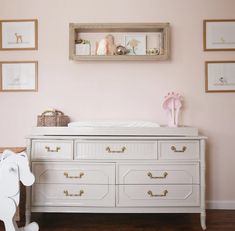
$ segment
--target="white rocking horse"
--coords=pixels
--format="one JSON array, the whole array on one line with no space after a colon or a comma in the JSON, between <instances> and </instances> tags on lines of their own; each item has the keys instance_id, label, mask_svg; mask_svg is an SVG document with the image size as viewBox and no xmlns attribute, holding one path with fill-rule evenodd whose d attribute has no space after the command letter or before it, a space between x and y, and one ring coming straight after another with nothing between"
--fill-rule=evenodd
<instances>
[{"instance_id":1,"label":"white rocking horse","mask_svg":"<svg viewBox=\"0 0 235 231\"><path fill-rule=\"evenodd\" d=\"M37 223L33 222L28 225L24 227L18 228L15 219L15 215L16 209L19 204L20 188L20 180L25 186L29 186L33 184L35 179L34 175L31 173L27 156L24 152L17 154L9 150L5 150L1 156L0 161L0 218L4 223L6 231L38 231L39 227Z\"/></svg>"}]
</instances>

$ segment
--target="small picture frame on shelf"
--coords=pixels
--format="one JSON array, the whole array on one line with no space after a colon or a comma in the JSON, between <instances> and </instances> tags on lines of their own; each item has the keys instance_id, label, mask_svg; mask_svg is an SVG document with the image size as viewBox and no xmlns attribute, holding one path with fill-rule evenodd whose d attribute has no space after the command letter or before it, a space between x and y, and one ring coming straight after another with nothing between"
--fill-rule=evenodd
<instances>
[{"instance_id":1,"label":"small picture frame on shelf","mask_svg":"<svg viewBox=\"0 0 235 231\"><path fill-rule=\"evenodd\" d=\"M235 49L235 19L230 19L226 20L204 20L203 26L204 31L203 40L204 47L204 51L234 51Z\"/></svg>"},{"instance_id":2,"label":"small picture frame on shelf","mask_svg":"<svg viewBox=\"0 0 235 231\"><path fill-rule=\"evenodd\" d=\"M38 85L38 62L36 61L14 61L12 62L0 62L0 91L8 92L17 91L37 91Z\"/></svg>"},{"instance_id":3,"label":"small picture frame on shelf","mask_svg":"<svg viewBox=\"0 0 235 231\"><path fill-rule=\"evenodd\" d=\"M0 20L0 50L34 50L38 49L38 21L35 19L26 19L24 20Z\"/></svg>"},{"instance_id":4,"label":"small picture frame on shelf","mask_svg":"<svg viewBox=\"0 0 235 231\"><path fill-rule=\"evenodd\" d=\"M129 51L128 55L146 55L146 35L126 35L125 38L125 46Z\"/></svg>"},{"instance_id":5,"label":"small picture frame on shelf","mask_svg":"<svg viewBox=\"0 0 235 231\"><path fill-rule=\"evenodd\" d=\"M235 61L206 61L205 64L205 88L206 92L235 92Z\"/></svg>"}]
</instances>

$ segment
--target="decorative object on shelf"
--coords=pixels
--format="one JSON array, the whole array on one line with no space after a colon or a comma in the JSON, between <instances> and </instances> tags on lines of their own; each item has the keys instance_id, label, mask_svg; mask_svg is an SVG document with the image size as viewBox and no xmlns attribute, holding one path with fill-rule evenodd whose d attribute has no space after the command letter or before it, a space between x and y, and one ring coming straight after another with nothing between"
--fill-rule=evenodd
<instances>
[{"instance_id":1,"label":"decorative object on shelf","mask_svg":"<svg viewBox=\"0 0 235 231\"><path fill-rule=\"evenodd\" d=\"M129 35L125 36L125 45L126 47L129 51L128 55L146 55L146 35Z\"/></svg>"},{"instance_id":2,"label":"decorative object on shelf","mask_svg":"<svg viewBox=\"0 0 235 231\"><path fill-rule=\"evenodd\" d=\"M121 45L118 45L116 48L116 55L125 55L129 53L129 50L127 49L125 49L127 48Z\"/></svg>"},{"instance_id":3,"label":"decorative object on shelf","mask_svg":"<svg viewBox=\"0 0 235 231\"><path fill-rule=\"evenodd\" d=\"M0 50L36 50L38 47L38 21L35 19L28 19L24 20L1 20L0 23Z\"/></svg>"},{"instance_id":4,"label":"decorative object on shelf","mask_svg":"<svg viewBox=\"0 0 235 231\"><path fill-rule=\"evenodd\" d=\"M234 51L235 49L235 19L226 19L222 20L204 20L204 36L203 40L204 44L204 50L207 51Z\"/></svg>"},{"instance_id":5,"label":"decorative object on shelf","mask_svg":"<svg viewBox=\"0 0 235 231\"><path fill-rule=\"evenodd\" d=\"M147 50L146 53L146 54L151 55L159 55L160 53L160 51L156 48L151 48Z\"/></svg>"},{"instance_id":6,"label":"decorative object on shelf","mask_svg":"<svg viewBox=\"0 0 235 231\"><path fill-rule=\"evenodd\" d=\"M19 206L20 194L20 186L19 181L26 186L30 186L35 182L35 178L30 170L29 165L29 161L26 153L24 152L17 154L9 150L5 150L1 156L0 163L0 183L1 187L0 192L0 202L1 206L0 211L0 218L4 223L6 231L18 231L22 230L27 231L38 231L39 227L37 223L33 222L22 228L18 228L17 224L15 221L15 215L18 204Z\"/></svg>"},{"instance_id":7,"label":"decorative object on shelf","mask_svg":"<svg viewBox=\"0 0 235 231\"><path fill-rule=\"evenodd\" d=\"M91 50L90 41L88 40L79 39L75 41L76 43L75 47L76 51L76 53L75 51L76 55L89 55L91 54Z\"/></svg>"},{"instance_id":8,"label":"decorative object on shelf","mask_svg":"<svg viewBox=\"0 0 235 231\"><path fill-rule=\"evenodd\" d=\"M171 127L178 127L178 125L179 113L182 106L183 98L179 93L171 92L169 92L167 96L165 96L163 103L163 109L166 110L166 111L168 115L168 126Z\"/></svg>"},{"instance_id":9,"label":"decorative object on shelf","mask_svg":"<svg viewBox=\"0 0 235 231\"><path fill-rule=\"evenodd\" d=\"M114 36L110 34L109 34L104 38L106 39L103 39L98 42L96 42L96 55L115 55L116 49L115 41L114 40Z\"/></svg>"},{"instance_id":10,"label":"decorative object on shelf","mask_svg":"<svg viewBox=\"0 0 235 231\"><path fill-rule=\"evenodd\" d=\"M69 117L65 115L64 114L63 112L58 110L52 109L50 110L45 111L40 115L38 116L37 121L37 126L40 127L46 127L63 126L67 126L70 121Z\"/></svg>"},{"instance_id":11,"label":"decorative object on shelf","mask_svg":"<svg viewBox=\"0 0 235 231\"><path fill-rule=\"evenodd\" d=\"M0 62L0 91L37 91L38 73L38 62L36 61L13 61L11 62Z\"/></svg>"},{"instance_id":12,"label":"decorative object on shelf","mask_svg":"<svg viewBox=\"0 0 235 231\"><path fill-rule=\"evenodd\" d=\"M205 88L206 92L235 92L235 61L209 61L205 62Z\"/></svg>"}]
</instances>

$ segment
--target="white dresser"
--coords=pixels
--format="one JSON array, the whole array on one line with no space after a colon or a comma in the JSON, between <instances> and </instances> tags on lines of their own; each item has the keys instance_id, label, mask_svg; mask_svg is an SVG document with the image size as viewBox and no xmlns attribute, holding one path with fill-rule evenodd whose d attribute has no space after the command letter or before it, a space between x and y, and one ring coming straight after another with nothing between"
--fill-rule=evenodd
<instances>
[{"instance_id":1,"label":"white dresser","mask_svg":"<svg viewBox=\"0 0 235 231\"><path fill-rule=\"evenodd\" d=\"M31 166L36 178L35 183L32 188L27 190L26 211L26 222L30 221L31 212L62 212L115 213L201 213L201 228L206 229L205 219L206 215L205 208L205 137L199 136L191 132L187 135L176 129L171 132L162 130L140 131L136 132L132 131L124 132L124 130L116 132L98 132L73 130L69 128L37 128L28 139L28 153L31 160Z\"/></svg>"}]
</instances>

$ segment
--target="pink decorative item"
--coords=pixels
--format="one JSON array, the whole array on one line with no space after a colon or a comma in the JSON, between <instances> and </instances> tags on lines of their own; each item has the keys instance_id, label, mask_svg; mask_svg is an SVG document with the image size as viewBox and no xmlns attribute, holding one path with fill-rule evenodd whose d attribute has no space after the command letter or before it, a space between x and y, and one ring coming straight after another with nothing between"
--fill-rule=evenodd
<instances>
[{"instance_id":1,"label":"pink decorative item","mask_svg":"<svg viewBox=\"0 0 235 231\"><path fill-rule=\"evenodd\" d=\"M171 92L169 92L168 95L165 96L163 103L163 109L167 111L168 117L168 126L171 127L178 127L178 123L179 113L182 106L183 98L179 93Z\"/></svg>"}]
</instances>

